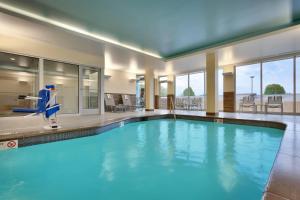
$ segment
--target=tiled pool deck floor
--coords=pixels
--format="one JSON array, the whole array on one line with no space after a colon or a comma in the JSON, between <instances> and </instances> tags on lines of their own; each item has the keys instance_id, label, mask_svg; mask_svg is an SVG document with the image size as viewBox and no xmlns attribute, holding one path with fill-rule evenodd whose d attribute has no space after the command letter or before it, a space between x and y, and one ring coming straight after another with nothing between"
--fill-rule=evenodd
<instances>
[{"instance_id":1,"label":"tiled pool deck floor","mask_svg":"<svg viewBox=\"0 0 300 200\"><path fill-rule=\"evenodd\" d=\"M287 126L276 160L271 173L269 182L264 195L264 199L271 200L284 200L288 199L293 200L300 200L300 116L280 115L251 114L241 113L219 113L218 117L225 118L250 120L269 121L285 123ZM157 111L151 112L137 112L115 113L106 113L102 116L96 115L88 115L84 116L74 115L63 115L59 116L59 121L62 127L59 131L71 131L73 130L109 124L113 122L122 120L134 117L138 117L169 114L169 111ZM49 134L49 131L45 131L43 127L46 124L41 117L4 117L0 119L0 141L8 140L17 136L29 136ZM191 111L176 111L176 114L180 115L201 116L206 117L205 112Z\"/></svg>"}]
</instances>

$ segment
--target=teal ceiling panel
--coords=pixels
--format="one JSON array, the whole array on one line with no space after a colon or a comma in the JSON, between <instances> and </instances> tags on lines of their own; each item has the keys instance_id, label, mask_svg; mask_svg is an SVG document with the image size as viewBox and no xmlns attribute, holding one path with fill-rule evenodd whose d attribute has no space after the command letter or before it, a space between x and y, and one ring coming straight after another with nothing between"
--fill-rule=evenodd
<instances>
[{"instance_id":1,"label":"teal ceiling panel","mask_svg":"<svg viewBox=\"0 0 300 200\"><path fill-rule=\"evenodd\" d=\"M0 0L9 4L43 16L52 19L75 25L85 29L91 32L100 34L128 44L132 44L142 49L150 50L157 53L163 57L168 58L213 46L264 33L298 24L300 17L300 0L150 0L37 0Z\"/></svg>"}]
</instances>

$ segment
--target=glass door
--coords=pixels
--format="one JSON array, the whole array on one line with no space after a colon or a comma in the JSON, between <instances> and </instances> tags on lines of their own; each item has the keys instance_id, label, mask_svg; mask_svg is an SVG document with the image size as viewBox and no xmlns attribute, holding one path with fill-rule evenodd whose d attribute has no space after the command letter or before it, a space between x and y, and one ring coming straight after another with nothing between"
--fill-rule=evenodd
<instances>
[{"instance_id":1,"label":"glass door","mask_svg":"<svg viewBox=\"0 0 300 200\"><path fill-rule=\"evenodd\" d=\"M100 89L99 82L100 84L99 77L99 69L90 67L80 66L80 113L83 114L98 114L100 113L99 104L100 106L99 99L99 87Z\"/></svg>"}]
</instances>

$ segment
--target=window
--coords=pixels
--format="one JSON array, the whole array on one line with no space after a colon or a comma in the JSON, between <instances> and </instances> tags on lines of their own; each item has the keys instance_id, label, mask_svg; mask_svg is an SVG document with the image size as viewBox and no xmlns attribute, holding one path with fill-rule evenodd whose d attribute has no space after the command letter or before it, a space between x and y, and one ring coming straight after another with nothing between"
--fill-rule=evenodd
<instances>
[{"instance_id":1,"label":"window","mask_svg":"<svg viewBox=\"0 0 300 200\"><path fill-rule=\"evenodd\" d=\"M243 97L246 97L251 95L254 96L255 102L256 104L260 104L261 96L261 91L260 87L261 87L260 67L260 63L255 63L253 64L237 66L236 69L236 110L241 111L252 111L253 107L249 107L247 108L241 107ZM261 110L260 106L258 106L257 108L259 112Z\"/></svg>"},{"instance_id":2,"label":"window","mask_svg":"<svg viewBox=\"0 0 300 200\"><path fill-rule=\"evenodd\" d=\"M57 93L57 103L61 104L61 108L60 113L78 113L78 66L76 65L59 62L47 60L44 60L44 85L51 84L56 85Z\"/></svg>"},{"instance_id":3,"label":"window","mask_svg":"<svg viewBox=\"0 0 300 200\"><path fill-rule=\"evenodd\" d=\"M296 89L295 87L296 91L296 112L299 113L300 113L300 57L297 57L296 60Z\"/></svg>"},{"instance_id":4,"label":"window","mask_svg":"<svg viewBox=\"0 0 300 200\"><path fill-rule=\"evenodd\" d=\"M28 110L36 108L36 102L29 100L24 99L27 96L37 96L38 86L38 79L37 75L38 69L38 59L22 56L11 54L4 53L0 53L0 116L7 116L25 114L29 114L24 112L15 112L17 108L21 108L18 110Z\"/></svg>"},{"instance_id":5,"label":"window","mask_svg":"<svg viewBox=\"0 0 300 200\"><path fill-rule=\"evenodd\" d=\"M189 75L189 85L190 91L189 89L190 95L189 93L190 98L189 105L191 110L203 110L205 106L204 107L205 97L205 73L203 72L196 72L198 73L193 73Z\"/></svg>"},{"instance_id":6,"label":"window","mask_svg":"<svg viewBox=\"0 0 300 200\"><path fill-rule=\"evenodd\" d=\"M291 59L287 59L265 62L264 62L262 66L263 88L263 102L264 104L268 102L268 97L273 96L277 96L282 98L283 104L283 112L289 113L293 113L293 89L294 91L293 84L293 58L289 58ZM281 112L280 106L275 108L268 108L268 112Z\"/></svg>"},{"instance_id":7,"label":"window","mask_svg":"<svg viewBox=\"0 0 300 200\"><path fill-rule=\"evenodd\" d=\"M176 76L175 83L176 83L175 92L176 96L175 103L175 108L178 109L188 109L188 99L189 93L188 86L189 88L188 78L189 80L188 75L178 75L180 76Z\"/></svg>"},{"instance_id":8,"label":"window","mask_svg":"<svg viewBox=\"0 0 300 200\"><path fill-rule=\"evenodd\" d=\"M84 67L82 70L82 86L81 90L82 96L82 108L85 109L97 109L98 107L99 87L99 77L98 70L94 68Z\"/></svg>"},{"instance_id":9,"label":"window","mask_svg":"<svg viewBox=\"0 0 300 200\"><path fill-rule=\"evenodd\" d=\"M162 109L167 109L167 92L168 88L167 77L165 76L161 76L163 77L159 77L159 108Z\"/></svg>"},{"instance_id":10,"label":"window","mask_svg":"<svg viewBox=\"0 0 300 200\"><path fill-rule=\"evenodd\" d=\"M287 58L285 59L269 61L236 67L236 106L237 110L242 111L252 111L253 107L250 107L243 109L240 107L243 97L250 96L255 96L255 104L257 108L257 111L272 113L280 113L281 111L285 113L294 113L294 58ZM300 78L296 68L296 84ZM296 95L300 90L296 88ZM272 106L266 106L270 103L272 103ZM296 103L296 112L297 110L297 102ZM295 100L297 101L297 95ZM296 59L296 64L298 61Z\"/></svg>"},{"instance_id":11,"label":"window","mask_svg":"<svg viewBox=\"0 0 300 200\"><path fill-rule=\"evenodd\" d=\"M175 108L177 109L202 110L206 107L204 106L205 100L205 73L203 72L196 72L198 73L193 73L185 75L182 75L176 76L176 83L175 81L176 86L175 87L176 91Z\"/></svg>"},{"instance_id":12,"label":"window","mask_svg":"<svg viewBox=\"0 0 300 200\"><path fill-rule=\"evenodd\" d=\"M145 85L145 80L143 75L139 75L137 76L136 85L136 104L140 106L143 106L144 108L144 101Z\"/></svg>"}]
</instances>

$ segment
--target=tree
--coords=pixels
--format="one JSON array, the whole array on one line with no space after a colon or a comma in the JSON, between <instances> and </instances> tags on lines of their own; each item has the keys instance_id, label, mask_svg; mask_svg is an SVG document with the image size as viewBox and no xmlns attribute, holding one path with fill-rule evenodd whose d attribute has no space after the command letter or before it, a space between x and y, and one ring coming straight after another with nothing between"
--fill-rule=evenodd
<instances>
[{"instance_id":1,"label":"tree","mask_svg":"<svg viewBox=\"0 0 300 200\"><path fill-rule=\"evenodd\" d=\"M282 94L285 94L286 93L284 87L279 84L270 84L266 86L264 93L266 95Z\"/></svg>"},{"instance_id":2,"label":"tree","mask_svg":"<svg viewBox=\"0 0 300 200\"><path fill-rule=\"evenodd\" d=\"M195 94L192 88L190 87L186 88L183 92L183 96L195 96Z\"/></svg>"}]
</instances>

